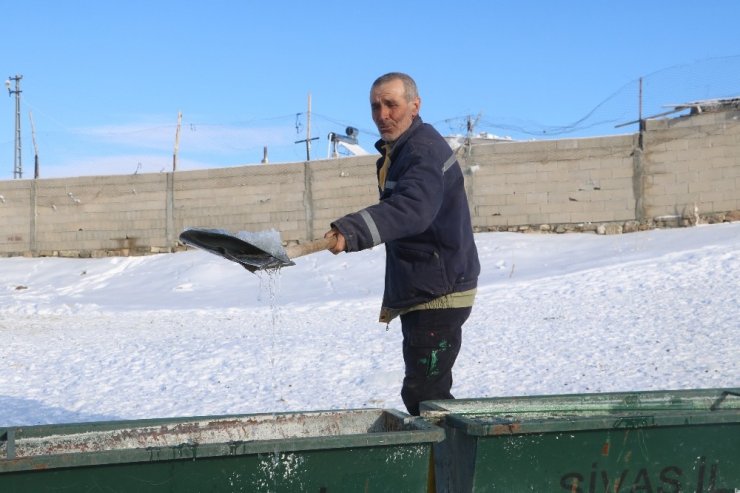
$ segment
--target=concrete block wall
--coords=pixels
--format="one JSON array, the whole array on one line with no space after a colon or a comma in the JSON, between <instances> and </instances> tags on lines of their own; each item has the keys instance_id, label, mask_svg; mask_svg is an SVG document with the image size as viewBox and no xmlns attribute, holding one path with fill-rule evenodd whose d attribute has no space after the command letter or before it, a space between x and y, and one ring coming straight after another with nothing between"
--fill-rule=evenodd
<instances>
[{"instance_id":1,"label":"concrete block wall","mask_svg":"<svg viewBox=\"0 0 740 493\"><path fill-rule=\"evenodd\" d=\"M304 238L306 234L305 199L305 172L303 164L287 164L283 165L261 165L203 170L177 173L172 178L174 182L173 202L175 238L186 227L204 227L219 228L235 231L243 230L258 231L274 229L282 232L284 238L295 239Z\"/></svg>"},{"instance_id":2,"label":"concrete block wall","mask_svg":"<svg viewBox=\"0 0 740 493\"><path fill-rule=\"evenodd\" d=\"M34 252L40 255L51 255L55 252L76 256L76 252L109 251L121 251L127 253L142 246L166 244L166 217L165 213L166 195L166 174L139 174L123 176L85 177L69 179L35 180L35 189L36 226Z\"/></svg>"},{"instance_id":3,"label":"concrete block wall","mask_svg":"<svg viewBox=\"0 0 740 493\"><path fill-rule=\"evenodd\" d=\"M33 213L30 207L33 181L27 180L0 181L0 251L19 255L30 251Z\"/></svg>"},{"instance_id":4,"label":"concrete block wall","mask_svg":"<svg viewBox=\"0 0 740 493\"><path fill-rule=\"evenodd\" d=\"M277 165L260 165L177 173L174 177L174 228L178 232L187 227L215 227L233 231L246 230L253 231L278 230L284 242L295 242L322 237L333 220L347 213L367 206L377 199L377 190L373 184L375 156Z\"/></svg>"},{"instance_id":5,"label":"concrete block wall","mask_svg":"<svg viewBox=\"0 0 740 493\"><path fill-rule=\"evenodd\" d=\"M375 170L375 163L378 155L320 161L315 161L306 166L310 187L307 192L310 196L312 222L308 232L313 238L321 238L330 227L331 222L344 215L358 210L377 202L378 198L378 191Z\"/></svg>"},{"instance_id":6,"label":"concrete block wall","mask_svg":"<svg viewBox=\"0 0 740 493\"><path fill-rule=\"evenodd\" d=\"M515 142L474 145L465 160L474 227L480 229L549 224L624 221L635 218L635 198L632 182L634 161L633 154L637 141L634 135L625 136L549 141Z\"/></svg>"},{"instance_id":7,"label":"concrete block wall","mask_svg":"<svg viewBox=\"0 0 740 493\"><path fill-rule=\"evenodd\" d=\"M259 165L171 173L0 181L0 255L123 255L170 251L179 247L177 237L185 227L204 227L254 231L277 229L285 242L297 242L321 237L334 219L377 202L375 167L376 155L300 163ZM477 140L457 150L466 181L474 227L479 231L524 229L533 226L616 224L630 222L649 223L664 216L687 217L740 210L740 111L728 111L647 122L643 134L591 138L524 142L494 142Z\"/></svg>"},{"instance_id":8,"label":"concrete block wall","mask_svg":"<svg viewBox=\"0 0 740 493\"><path fill-rule=\"evenodd\" d=\"M724 211L735 211L740 209L740 110L701 114L667 120L648 121L644 139L644 170L645 212L648 217L682 217Z\"/></svg>"}]
</instances>

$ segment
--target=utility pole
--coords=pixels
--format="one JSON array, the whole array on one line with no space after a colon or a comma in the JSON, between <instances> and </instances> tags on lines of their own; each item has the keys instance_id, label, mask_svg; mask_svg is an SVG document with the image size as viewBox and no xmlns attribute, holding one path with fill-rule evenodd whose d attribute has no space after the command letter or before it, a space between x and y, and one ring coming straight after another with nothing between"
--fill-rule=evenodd
<instances>
[{"instance_id":1,"label":"utility pole","mask_svg":"<svg viewBox=\"0 0 740 493\"><path fill-rule=\"evenodd\" d=\"M465 153L466 157L470 156L472 148L472 140L474 136L475 127L476 127L481 117L481 113L479 113L474 121L471 115L467 116L466 130L465 145Z\"/></svg>"},{"instance_id":2,"label":"utility pole","mask_svg":"<svg viewBox=\"0 0 740 493\"><path fill-rule=\"evenodd\" d=\"M32 113L33 112L29 111L29 117L31 126L32 136L32 141L34 149L34 179L38 179L40 171L39 168L39 154L35 136L35 127L33 119Z\"/></svg>"},{"instance_id":3,"label":"utility pole","mask_svg":"<svg viewBox=\"0 0 740 493\"><path fill-rule=\"evenodd\" d=\"M23 76L21 75L17 75L14 77L10 77L5 82L5 84L10 96L15 94L16 111L15 120L15 137L14 160L14 178L22 178L22 167L21 144L21 123L20 100L21 89L20 88L20 81ZM15 81L15 89L11 91L11 81Z\"/></svg>"},{"instance_id":4,"label":"utility pole","mask_svg":"<svg viewBox=\"0 0 740 493\"><path fill-rule=\"evenodd\" d=\"M311 137L310 138L311 122L311 94L309 91L308 96L307 121L306 141L307 153L307 161L310 161Z\"/></svg>"},{"instance_id":5,"label":"utility pole","mask_svg":"<svg viewBox=\"0 0 740 493\"><path fill-rule=\"evenodd\" d=\"M306 142L306 149L307 161L310 161L311 141L320 139L318 137L310 138L310 130L311 108L311 94L309 91L308 96L308 103L307 122L306 139L295 141L296 144Z\"/></svg>"},{"instance_id":6,"label":"utility pole","mask_svg":"<svg viewBox=\"0 0 740 493\"><path fill-rule=\"evenodd\" d=\"M638 108L639 130L639 148L644 150L644 142L645 122L643 118L643 79L641 76L639 79L639 97Z\"/></svg>"},{"instance_id":7,"label":"utility pole","mask_svg":"<svg viewBox=\"0 0 740 493\"><path fill-rule=\"evenodd\" d=\"M177 158L179 150L180 132L181 128L182 116L182 112L179 110L178 115L177 127L176 130L175 143L173 155L173 162L172 171L175 172L177 168Z\"/></svg>"}]
</instances>

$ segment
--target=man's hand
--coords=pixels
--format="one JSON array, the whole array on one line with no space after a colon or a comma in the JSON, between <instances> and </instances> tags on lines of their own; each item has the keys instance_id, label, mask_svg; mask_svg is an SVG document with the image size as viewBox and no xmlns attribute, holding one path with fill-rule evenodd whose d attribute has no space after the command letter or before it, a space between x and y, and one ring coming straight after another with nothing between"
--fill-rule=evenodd
<instances>
[{"instance_id":1,"label":"man's hand","mask_svg":"<svg viewBox=\"0 0 740 493\"><path fill-rule=\"evenodd\" d=\"M336 242L333 248L329 249L335 255L345 251L346 245L346 241L344 237L336 228L333 228L327 232L324 236L324 238L336 237Z\"/></svg>"}]
</instances>

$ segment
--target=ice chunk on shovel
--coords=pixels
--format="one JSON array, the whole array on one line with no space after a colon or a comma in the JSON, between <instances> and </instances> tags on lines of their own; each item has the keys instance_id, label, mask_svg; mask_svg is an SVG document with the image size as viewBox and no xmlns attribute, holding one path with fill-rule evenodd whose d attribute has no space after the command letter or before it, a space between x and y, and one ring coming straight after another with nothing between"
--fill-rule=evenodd
<instances>
[{"instance_id":1,"label":"ice chunk on shovel","mask_svg":"<svg viewBox=\"0 0 740 493\"><path fill-rule=\"evenodd\" d=\"M251 272L295 265L291 259L312 253L333 248L337 238L324 238L283 248L279 232L273 230L257 232L240 231L235 233L222 229L187 228L179 236L180 241L184 244L201 249L238 263Z\"/></svg>"}]
</instances>

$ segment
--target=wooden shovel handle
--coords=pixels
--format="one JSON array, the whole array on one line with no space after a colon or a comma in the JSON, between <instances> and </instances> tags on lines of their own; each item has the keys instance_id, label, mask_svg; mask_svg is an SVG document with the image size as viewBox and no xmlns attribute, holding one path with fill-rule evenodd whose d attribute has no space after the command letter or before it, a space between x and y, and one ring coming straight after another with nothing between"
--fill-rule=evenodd
<instances>
[{"instance_id":1,"label":"wooden shovel handle","mask_svg":"<svg viewBox=\"0 0 740 493\"><path fill-rule=\"evenodd\" d=\"M291 259L324 250L327 250L333 247L336 243L336 237L335 236L328 238L323 238L305 243L287 246L285 249L287 256Z\"/></svg>"}]
</instances>

